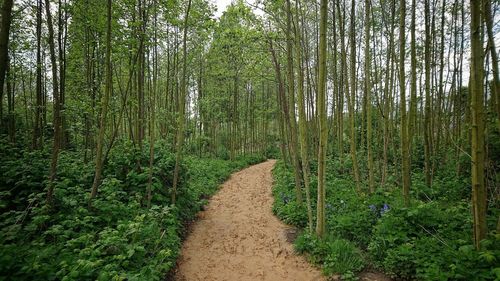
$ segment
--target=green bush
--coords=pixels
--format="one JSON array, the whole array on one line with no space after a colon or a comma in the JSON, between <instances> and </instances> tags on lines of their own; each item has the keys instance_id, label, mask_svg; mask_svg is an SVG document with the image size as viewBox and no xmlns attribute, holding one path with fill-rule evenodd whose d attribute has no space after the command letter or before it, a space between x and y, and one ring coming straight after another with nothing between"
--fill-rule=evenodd
<instances>
[{"instance_id":1,"label":"green bush","mask_svg":"<svg viewBox=\"0 0 500 281\"><path fill-rule=\"evenodd\" d=\"M418 203L413 207L409 208L393 209L381 218L376 226L368 249L376 265L391 275L406 278L416 277L422 280L496 280L493 274L494 262L500 260L500 246L498 241L489 242L487 253L491 256L489 264L479 258L483 252L473 250L470 239L465 238L471 236L472 223L468 204L459 204L452 206L436 202L429 203ZM468 256L461 253L467 248L471 251Z\"/></svg>"},{"instance_id":2,"label":"green bush","mask_svg":"<svg viewBox=\"0 0 500 281\"><path fill-rule=\"evenodd\" d=\"M316 264L321 265L325 274L330 274L337 273L343 275L350 275L361 271L365 266L365 262L360 250L350 241L329 236L324 239L320 239L314 235L307 233L302 233L297 239L294 244L297 252L302 253L307 253L311 261Z\"/></svg>"},{"instance_id":3,"label":"green bush","mask_svg":"<svg viewBox=\"0 0 500 281\"><path fill-rule=\"evenodd\" d=\"M307 224L307 212L305 204L298 204L296 200L295 185L291 171L286 168L283 162L279 161L276 165L273 170L275 180L275 184L273 187L273 194L275 199L273 205L273 213L286 223L292 225L299 227L305 227Z\"/></svg>"},{"instance_id":4,"label":"green bush","mask_svg":"<svg viewBox=\"0 0 500 281\"><path fill-rule=\"evenodd\" d=\"M82 155L76 152L62 151L59 162L57 179L55 183L54 206L49 209L45 203L46 195L45 185L49 156L48 152L28 152L0 142L0 211L0 280L31 280L35 277L40 280L162 280L167 272L172 269L179 253L181 236L183 232L183 223L192 219L206 200L231 173L246 166L264 160L261 156L239 157L236 162L217 159L199 159L187 156L181 164L176 207L170 204L172 179L175 160L168 145L158 143L155 147L152 190L153 196L151 209L146 208L145 194L149 176L149 156L146 144L144 151L138 151L130 142L118 142L110 153L98 194L92 203L92 208L87 207L94 171L94 163L84 163Z\"/></svg>"},{"instance_id":5,"label":"green bush","mask_svg":"<svg viewBox=\"0 0 500 281\"><path fill-rule=\"evenodd\" d=\"M400 188L389 183L382 187L377 187L376 193L365 195L357 193L349 170L342 169L351 165L347 156L342 163L336 158L327 159L326 203L327 239L321 240L306 233L298 237L295 243L298 252L307 253L312 261L324 267L326 273L344 273L344 279L355 278L352 264L360 264L336 254L342 249L346 252L359 251L352 248L366 250L367 260L377 268L396 278L424 280L500 280L500 269L497 265L500 260L499 234L493 233L482 244L481 250L476 251L472 245L472 218L470 210L470 184L467 178L455 177L454 165L444 168L434 179L432 187L425 187L423 172L414 172L411 191L412 205L408 208L404 207ZM292 170L279 161L273 172L275 182L273 193L275 199L273 207L274 213L285 222L300 227L305 227L307 223L306 207L295 202L295 186ZM311 162L311 189L312 209L316 208L316 190L317 180L315 175L316 163ZM488 224L490 229L495 229L499 212L494 203L488 210Z\"/></svg>"}]
</instances>

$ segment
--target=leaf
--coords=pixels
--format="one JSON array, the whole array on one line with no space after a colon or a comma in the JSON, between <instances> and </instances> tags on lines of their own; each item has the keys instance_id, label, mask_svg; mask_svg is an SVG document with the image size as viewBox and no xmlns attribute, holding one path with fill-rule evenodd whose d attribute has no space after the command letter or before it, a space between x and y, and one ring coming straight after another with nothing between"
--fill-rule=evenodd
<instances>
[{"instance_id":1,"label":"leaf","mask_svg":"<svg viewBox=\"0 0 500 281\"><path fill-rule=\"evenodd\" d=\"M493 252L489 251L483 251L485 252L481 252L479 256L480 258L481 259L489 263L495 262L496 258Z\"/></svg>"}]
</instances>

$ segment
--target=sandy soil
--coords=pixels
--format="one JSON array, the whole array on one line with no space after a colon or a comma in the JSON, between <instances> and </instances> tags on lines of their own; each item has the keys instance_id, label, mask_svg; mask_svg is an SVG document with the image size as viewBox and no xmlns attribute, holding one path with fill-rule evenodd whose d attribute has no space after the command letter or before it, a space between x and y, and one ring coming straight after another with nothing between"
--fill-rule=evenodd
<instances>
[{"instance_id":1,"label":"sandy soil","mask_svg":"<svg viewBox=\"0 0 500 281\"><path fill-rule=\"evenodd\" d=\"M243 170L232 175L230 179L224 183L219 192L213 196L205 210L199 214L199 218L192 227L192 231L184 242L175 277L177 281L229 281L262 280L277 281L281 280L300 281L326 280L319 270L307 262L304 257L296 255L291 244L287 242L287 226L278 220L272 213L272 179L271 170L276 161L271 160Z\"/></svg>"}]
</instances>

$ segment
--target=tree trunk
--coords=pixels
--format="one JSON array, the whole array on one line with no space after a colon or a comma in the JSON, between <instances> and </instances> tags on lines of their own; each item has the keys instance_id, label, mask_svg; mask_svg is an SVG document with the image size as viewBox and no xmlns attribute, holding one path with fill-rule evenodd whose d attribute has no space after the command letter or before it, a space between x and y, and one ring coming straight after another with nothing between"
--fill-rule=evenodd
<instances>
[{"instance_id":1,"label":"tree trunk","mask_svg":"<svg viewBox=\"0 0 500 281\"><path fill-rule=\"evenodd\" d=\"M402 165L403 196L405 204L405 206L409 206L410 202L410 196L409 192L410 188L410 158L408 140L408 127L406 103L405 71L405 45L406 41L405 36L405 27L406 5L405 0L400 0L400 35L399 42L400 40L399 61L400 64L399 69L399 81L401 100L401 143Z\"/></svg>"},{"instance_id":2,"label":"tree trunk","mask_svg":"<svg viewBox=\"0 0 500 281\"><path fill-rule=\"evenodd\" d=\"M286 0L286 12L287 16L286 23L286 37L287 67L287 71L289 107L289 118L290 138L292 163L294 167L294 175L295 183L296 199L299 204L302 204L301 177L300 165L298 148L297 141L298 143L296 128L295 101L294 94L295 96L294 77L293 68L292 41L291 16L292 18L290 0Z\"/></svg>"},{"instance_id":3,"label":"tree trunk","mask_svg":"<svg viewBox=\"0 0 500 281\"><path fill-rule=\"evenodd\" d=\"M471 125L471 149L472 163L471 167L472 181L472 203L474 227L474 244L478 250L480 247L480 241L486 237L487 231L486 217L487 201L487 193L485 183L485 173L484 168L485 154L484 147L485 143L484 136L485 125L484 114L484 90L483 86L484 78L484 62L483 41L481 31L481 1L470 0L471 14L471 21L470 25L471 39L471 73L470 77L471 105L472 124Z\"/></svg>"},{"instance_id":4,"label":"tree trunk","mask_svg":"<svg viewBox=\"0 0 500 281\"><path fill-rule=\"evenodd\" d=\"M424 50L425 56L424 60L425 68L425 101L424 124L424 135L425 179L426 184L429 188L431 185L432 177L431 173L432 168L431 159L432 152L431 141L432 136L431 117L431 39L430 13L429 0L424 1L425 10L424 14L425 18L425 37Z\"/></svg>"},{"instance_id":5,"label":"tree trunk","mask_svg":"<svg viewBox=\"0 0 500 281\"><path fill-rule=\"evenodd\" d=\"M350 35L350 80L351 85L350 94L348 90L346 93L349 97L348 102L350 125L350 142L351 156L353 164L353 170L354 178L356 186L356 190L360 193L361 192L360 179L359 169L358 165L356 148L356 144L355 119L355 112L356 90L356 57L355 34L355 0L352 0L351 5L351 12Z\"/></svg>"},{"instance_id":6,"label":"tree trunk","mask_svg":"<svg viewBox=\"0 0 500 281\"><path fill-rule=\"evenodd\" d=\"M411 27L410 25L411 33L410 51L411 55L411 67L410 100L410 113L408 121L408 134L409 144L410 148L411 148L415 127L416 118L417 110L417 74L416 47L416 40L415 31L416 19L415 21L416 13L416 0L412 0L412 4Z\"/></svg>"},{"instance_id":7,"label":"tree trunk","mask_svg":"<svg viewBox=\"0 0 500 281\"><path fill-rule=\"evenodd\" d=\"M179 174L180 164L182 156L182 150L184 139L185 108L186 100L186 93L188 90L186 86L187 74L187 33L189 14L191 7L191 0L189 0L188 3L184 20L183 43L183 65L180 94L178 106L178 115L176 141L176 151L174 172L173 179L173 186L171 198L172 204L175 204L176 200L176 196L179 179L178 180Z\"/></svg>"},{"instance_id":8,"label":"tree trunk","mask_svg":"<svg viewBox=\"0 0 500 281\"><path fill-rule=\"evenodd\" d=\"M102 98L102 106L100 116L100 120L99 131L97 140L97 144L95 173L91 192L90 196L89 205L90 206L92 200L96 197L101 180L102 173L103 167L103 152L104 140L106 128L106 123L107 114L112 87L111 53L111 33L112 1L108 0L107 3L107 20L106 43L106 78L105 93Z\"/></svg>"},{"instance_id":9,"label":"tree trunk","mask_svg":"<svg viewBox=\"0 0 500 281\"><path fill-rule=\"evenodd\" d=\"M325 202L326 192L325 188L326 176L325 172L326 158L328 126L327 122L326 95L326 59L327 55L326 51L327 13L327 0L321 0L320 13L320 27L319 50L319 67L317 108L319 119L320 134L318 154L318 174L317 207L317 213L316 234L320 237L324 237L325 233Z\"/></svg>"},{"instance_id":10,"label":"tree trunk","mask_svg":"<svg viewBox=\"0 0 500 281\"><path fill-rule=\"evenodd\" d=\"M157 89L158 67L158 52L157 45L158 47L157 36L157 5L156 0L152 3L154 3L154 33L153 56L152 60L153 68L153 72L152 91L150 94L150 103L149 107L150 109L149 132L149 169L148 173L147 198L147 207L150 208L151 207L152 193L153 175L154 155L155 133L155 113L156 99Z\"/></svg>"},{"instance_id":11,"label":"tree trunk","mask_svg":"<svg viewBox=\"0 0 500 281\"><path fill-rule=\"evenodd\" d=\"M298 98L299 120L300 153L302 164L302 172L306 197L308 220L308 228L311 233L313 230L313 221L310 191L310 171L308 155L309 152L308 147L308 135L307 120L305 111L304 88L304 77L302 63L302 56L301 37L298 17L299 17L299 0L297 0L296 3L295 32L295 46L296 64L298 76Z\"/></svg>"},{"instance_id":12,"label":"tree trunk","mask_svg":"<svg viewBox=\"0 0 500 281\"><path fill-rule=\"evenodd\" d=\"M486 29L488 37L488 48L490 52L492 61L493 86L491 88L492 99L496 101L496 106L494 110L496 110L497 118L499 126L498 128L500 131L500 83L498 61L498 57L496 48L495 43L495 39L493 31L493 18L491 8L491 0L483 0L484 6L484 20L486 25Z\"/></svg>"},{"instance_id":13,"label":"tree trunk","mask_svg":"<svg viewBox=\"0 0 500 281\"><path fill-rule=\"evenodd\" d=\"M370 24L371 26L370 17L370 5L371 0L365 0L365 66L365 87L366 109L366 120L367 126L366 139L368 164L369 184L369 190L371 194L375 191L374 172L373 162L372 139L372 120L371 107L372 109L371 100L371 94L372 87L370 79L371 71L371 65L370 42Z\"/></svg>"},{"instance_id":14,"label":"tree trunk","mask_svg":"<svg viewBox=\"0 0 500 281\"><path fill-rule=\"evenodd\" d=\"M12 12L13 0L4 0L3 2L1 14L1 19L0 42L0 124L3 119L3 107L2 105L4 89L4 84L6 76L7 67L8 59L8 49L10 29L12 18Z\"/></svg>"},{"instance_id":15,"label":"tree trunk","mask_svg":"<svg viewBox=\"0 0 500 281\"><path fill-rule=\"evenodd\" d=\"M45 0L46 13L49 39L48 39L50 54L50 58L52 66L53 102L53 115L54 137L49 177L49 185L47 195L47 201L48 205L53 205L53 196L57 171L57 165L59 154L61 139L61 128L60 105L59 85L58 78L57 64L55 50L54 35L54 31L50 7L50 0Z\"/></svg>"},{"instance_id":16,"label":"tree trunk","mask_svg":"<svg viewBox=\"0 0 500 281\"><path fill-rule=\"evenodd\" d=\"M41 48L41 36L42 14L42 4L41 0L37 0L36 31L37 44L36 67L36 98L35 117L32 144L33 149L40 149L42 142L42 110L43 104L42 81L42 71Z\"/></svg>"}]
</instances>

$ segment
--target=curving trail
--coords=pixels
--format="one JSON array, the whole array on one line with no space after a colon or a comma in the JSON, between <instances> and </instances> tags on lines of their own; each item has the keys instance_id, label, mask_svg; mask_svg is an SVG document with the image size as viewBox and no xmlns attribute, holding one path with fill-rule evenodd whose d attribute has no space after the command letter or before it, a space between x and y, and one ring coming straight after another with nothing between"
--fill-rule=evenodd
<instances>
[{"instance_id":1,"label":"curving trail","mask_svg":"<svg viewBox=\"0 0 500 281\"><path fill-rule=\"evenodd\" d=\"M272 206L273 198L271 193L272 183L271 169L276 161L270 160L263 163L255 165L234 174L222 186L219 192L213 196L205 211L201 212L198 219L193 225L192 231L184 243L175 276L175 280L182 281L228 281L239 280L244 281L265 280L274 281L285 280L308 281L325 280L320 271L312 266L302 257L295 254L292 246L286 239L287 226L278 220L272 213Z\"/></svg>"}]
</instances>

